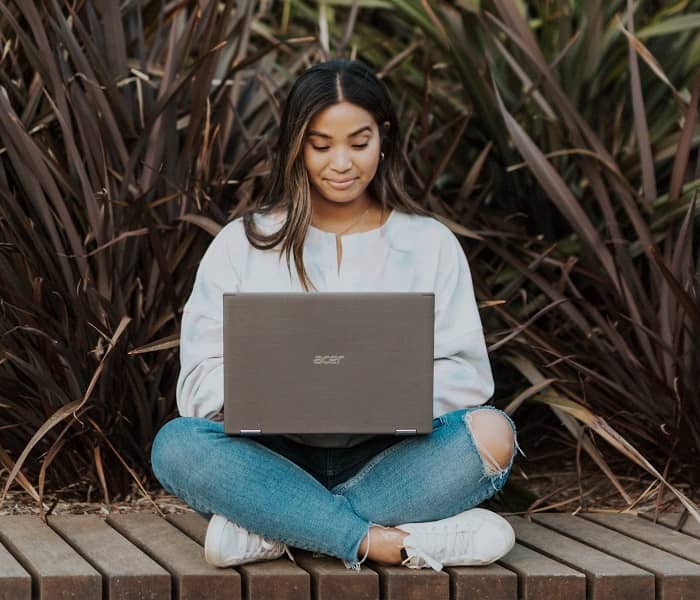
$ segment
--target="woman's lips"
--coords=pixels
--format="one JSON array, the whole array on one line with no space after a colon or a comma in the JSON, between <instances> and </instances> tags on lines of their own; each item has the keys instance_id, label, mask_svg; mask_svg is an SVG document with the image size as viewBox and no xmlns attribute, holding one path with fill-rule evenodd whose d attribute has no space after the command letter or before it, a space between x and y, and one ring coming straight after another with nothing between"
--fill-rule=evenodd
<instances>
[{"instance_id":1,"label":"woman's lips","mask_svg":"<svg viewBox=\"0 0 700 600\"><path fill-rule=\"evenodd\" d=\"M354 182L356 178L349 179L340 181L331 180L327 180L328 184L335 189L341 190L349 188Z\"/></svg>"}]
</instances>

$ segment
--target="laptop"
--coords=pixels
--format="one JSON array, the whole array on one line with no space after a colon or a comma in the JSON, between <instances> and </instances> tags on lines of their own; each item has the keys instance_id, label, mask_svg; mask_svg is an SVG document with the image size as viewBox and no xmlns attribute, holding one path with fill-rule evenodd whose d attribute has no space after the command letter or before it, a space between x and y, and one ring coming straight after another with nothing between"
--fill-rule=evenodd
<instances>
[{"instance_id":1,"label":"laptop","mask_svg":"<svg viewBox=\"0 0 700 600\"><path fill-rule=\"evenodd\" d=\"M413 292L263 292L223 293L224 409L224 432L233 435L300 434L381 434L412 435L432 433L433 408L434 294Z\"/></svg>"}]
</instances>

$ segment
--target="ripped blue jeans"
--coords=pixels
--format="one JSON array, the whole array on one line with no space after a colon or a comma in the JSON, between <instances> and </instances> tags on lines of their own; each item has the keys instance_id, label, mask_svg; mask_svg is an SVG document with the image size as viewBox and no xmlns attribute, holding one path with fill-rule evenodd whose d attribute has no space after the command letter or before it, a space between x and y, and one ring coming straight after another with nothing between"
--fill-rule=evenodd
<instances>
[{"instance_id":1,"label":"ripped blue jeans","mask_svg":"<svg viewBox=\"0 0 700 600\"><path fill-rule=\"evenodd\" d=\"M359 569L358 550L371 525L395 526L403 523L439 520L459 513L483 502L503 487L511 471L515 450L506 468L498 470L478 452L470 427L469 412L499 409L486 405L457 410L433 419L432 433L415 437L377 436L350 448L322 448L298 443L280 434L247 438L226 435L223 431L223 423L196 417L179 417L168 422L157 433L150 453L154 473L165 489L180 498L203 516L220 514L252 532L297 547L341 558L347 568ZM508 419L516 436L515 425L508 415L499 410Z\"/></svg>"}]
</instances>

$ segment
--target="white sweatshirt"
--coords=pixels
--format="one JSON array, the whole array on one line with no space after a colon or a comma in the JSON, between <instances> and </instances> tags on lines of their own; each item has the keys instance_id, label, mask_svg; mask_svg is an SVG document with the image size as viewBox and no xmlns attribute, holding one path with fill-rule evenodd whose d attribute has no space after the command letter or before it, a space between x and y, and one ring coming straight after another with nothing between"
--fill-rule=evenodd
<instances>
[{"instance_id":1,"label":"white sweatshirt","mask_svg":"<svg viewBox=\"0 0 700 600\"><path fill-rule=\"evenodd\" d=\"M304 247L304 263L309 276L319 292L358 291L431 292L435 294L433 417L462 408L484 404L493 393L494 384L467 260L456 236L444 225L434 218L393 211L383 226L366 232L352 233L341 236L342 256L339 272L335 235L311 226L308 231ZM292 258L290 279L285 259L275 250L261 251L249 244L240 217L225 225L214 238L200 262L191 294L184 306L180 339L181 368L176 389L178 411L182 416L213 417L223 406L223 368L222 293L241 291L303 292ZM314 446L337 447L352 446L372 436L287 436ZM271 233L280 227L282 216L256 215L256 222L261 230Z\"/></svg>"}]
</instances>

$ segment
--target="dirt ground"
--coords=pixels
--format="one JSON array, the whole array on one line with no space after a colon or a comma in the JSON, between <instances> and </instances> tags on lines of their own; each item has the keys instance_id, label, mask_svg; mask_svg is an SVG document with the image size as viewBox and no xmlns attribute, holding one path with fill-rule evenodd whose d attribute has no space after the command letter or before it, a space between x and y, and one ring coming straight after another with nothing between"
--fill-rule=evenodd
<instances>
[{"instance_id":1,"label":"dirt ground","mask_svg":"<svg viewBox=\"0 0 700 600\"><path fill-rule=\"evenodd\" d=\"M191 508L177 497L171 495L161 489L153 490L148 492L150 497L145 497L137 487L135 492L128 495L125 499L112 502L108 504L98 501L87 501L79 498L65 490L55 494L46 494L44 498L45 513L58 515L65 514L94 514L105 517L114 514L141 512L148 512L168 514L194 512ZM26 491L9 491L4 501L0 506L0 515L40 514L39 504L35 499L31 498Z\"/></svg>"},{"instance_id":2,"label":"dirt ground","mask_svg":"<svg viewBox=\"0 0 700 600\"><path fill-rule=\"evenodd\" d=\"M501 512L519 514L529 511L551 510L567 512L590 511L623 511L629 506L620 493L600 471L587 467L583 472L580 486L576 472L565 465L559 470L531 466L524 467L515 463L509 482L503 501L492 503L491 507ZM149 512L167 514L194 512L191 508L179 498L168 493L161 488L149 490L147 497L135 484L132 491L126 498L106 503L99 501L99 491L92 490L90 501L78 493L78 488L44 495L44 512L50 514L94 514L105 517L114 514L138 512ZM634 501L631 511L655 512L658 496L658 485L654 485L650 477L646 480L631 476L617 476L627 493ZM26 491L14 489L9 491L4 501L0 506L0 515L40 514L39 505ZM671 492L666 491L659 506L660 512L677 512L682 510L682 505ZM681 486L681 491L698 502L697 492ZM521 487L536 498L521 499L519 491Z\"/></svg>"}]
</instances>

